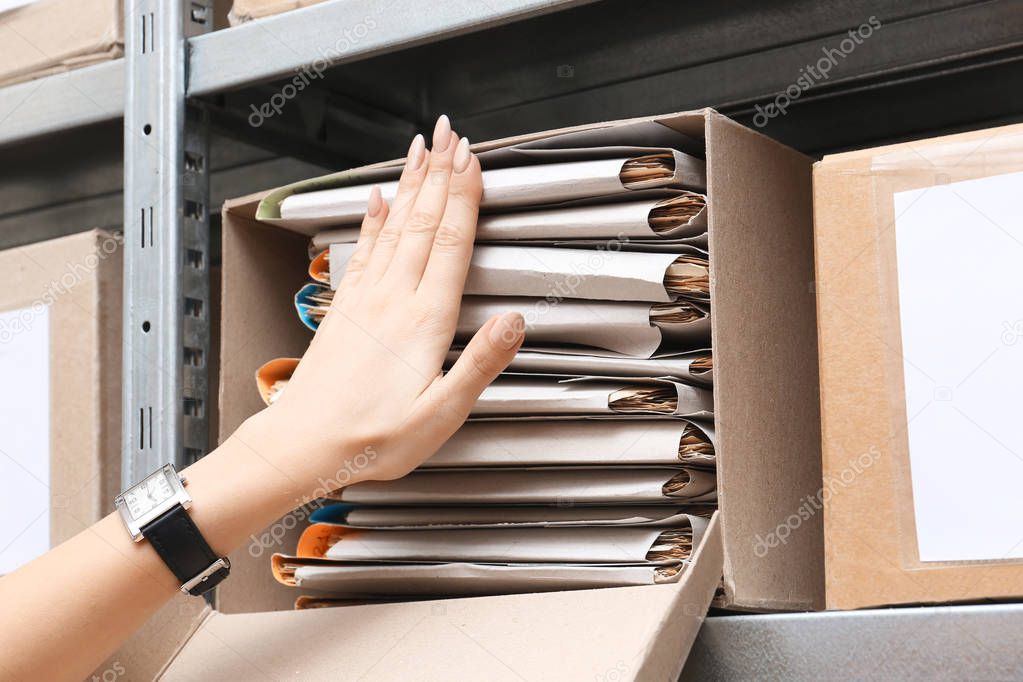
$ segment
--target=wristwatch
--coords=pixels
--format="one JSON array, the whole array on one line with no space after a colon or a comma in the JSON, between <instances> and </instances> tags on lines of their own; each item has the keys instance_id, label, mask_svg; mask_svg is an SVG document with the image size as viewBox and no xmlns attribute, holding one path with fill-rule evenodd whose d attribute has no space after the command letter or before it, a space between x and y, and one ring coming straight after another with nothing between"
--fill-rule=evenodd
<instances>
[{"instance_id":1,"label":"wristwatch","mask_svg":"<svg viewBox=\"0 0 1023 682\"><path fill-rule=\"evenodd\" d=\"M187 511L193 501L185 489L186 479L178 474L173 466L168 463L116 497L114 503L133 541L148 540L167 566L181 582L181 591L196 596L204 594L226 578L230 570L230 561L225 557L218 557L209 546Z\"/></svg>"}]
</instances>

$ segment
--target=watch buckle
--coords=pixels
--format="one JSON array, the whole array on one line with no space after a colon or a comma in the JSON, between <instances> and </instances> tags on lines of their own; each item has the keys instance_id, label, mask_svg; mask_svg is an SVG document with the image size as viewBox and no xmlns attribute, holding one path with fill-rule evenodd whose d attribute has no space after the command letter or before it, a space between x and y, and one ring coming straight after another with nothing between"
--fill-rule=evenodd
<instances>
[{"instance_id":1,"label":"watch buckle","mask_svg":"<svg viewBox=\"0 0 1023 682\"><path fill-rule=\"evenodd\" d=\"M204 570L192 578L181 585L180 590L184 593L188 594L196 587L207 580L216 572L223 569L230 569L230 561L226 558L219 558Z\"/></svg>"}]
</instances>

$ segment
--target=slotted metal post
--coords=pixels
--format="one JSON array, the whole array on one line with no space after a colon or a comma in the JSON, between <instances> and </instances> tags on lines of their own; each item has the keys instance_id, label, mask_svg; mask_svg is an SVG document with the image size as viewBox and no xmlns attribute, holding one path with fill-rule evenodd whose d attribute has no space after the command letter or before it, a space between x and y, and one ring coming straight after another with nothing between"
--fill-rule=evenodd
<instances>
[{"instance_id":1,"label":"slotted metal post","mask_svg":"<svg viewBox=\"0 0 1023 682\"><path fill-rule=\"evenodd\" d=\"M124 227L125 238L123 355L122 486L128 487L167 462L183 467L204 454L208 446L209 268L209 198L207 122L205 112L186 103L187 37L208 31L214 18L209 0L134 0L125 4Z\"/></svg>"}]
</instances>

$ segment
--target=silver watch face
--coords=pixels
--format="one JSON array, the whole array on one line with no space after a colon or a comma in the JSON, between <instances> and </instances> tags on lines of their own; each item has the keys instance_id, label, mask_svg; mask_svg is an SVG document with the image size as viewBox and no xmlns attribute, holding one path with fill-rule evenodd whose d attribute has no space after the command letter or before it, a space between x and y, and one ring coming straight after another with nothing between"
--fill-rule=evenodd
<instances>
[{"instance_id":1,"label":"silver watch face","mask_svg":"<svg viewBox=\"0 0 1023 682\"><path fill-rule=\"evenodd\" d=\"M125 504L133 520L140 519L163 503L172 498L175 492L172 488L163 470L160 470L149 476L134 487L124 493Z\"/></svg>"},{"instance_id":2,"label":"silver watch face","mask_svg":"<svg viewBox=\"0 0 1023 682\"><path fill-rule=\"evenodd\" d=\"M115 499L115 505L133 539L137 541L142 539L141 527L158 517L176 504L186 507L190 506L191 498L184 489L182 480L172 465L167 464L124 492Z\"/></svg>"}]
</instances>

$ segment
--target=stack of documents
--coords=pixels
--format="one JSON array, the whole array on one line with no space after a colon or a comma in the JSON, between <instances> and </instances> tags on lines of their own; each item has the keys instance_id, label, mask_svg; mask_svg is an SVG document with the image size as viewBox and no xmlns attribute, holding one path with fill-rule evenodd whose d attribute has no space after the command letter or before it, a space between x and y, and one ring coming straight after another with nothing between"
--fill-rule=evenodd
<instances>
[{"instance_id":1,"label":"stack of documents","mask_svg":"<svg viewBox=\"0 0 1023 682\"><path fill-rule=\"evenodd\" d=\"M444 367L450 367L473 334L493 315L518 310L526 321L526 342L506 372L482 393L467 423L433 457L401 480L360 482L330 493L312 516L293 555L274 555L273 572L281 583L320 592L296 602L301 609L362 601L543 591L673 582L682 575L716 505L711 283L706 233L707 200L701 148L682 133L644 122L605 130L557 134L533 144L482 151L484 190L481 217L454 341ZM280 215L268 220L311 235L309 281L294 297L299 320L315 330L327 312L353 249L372 184L379 185L385 198L394 197L397 170L371 167L314 183L278 198ZM266 363L256 374L260 395L270 405L285 391L299 360L281 357Z\"/></svg>"}]
</instances>

